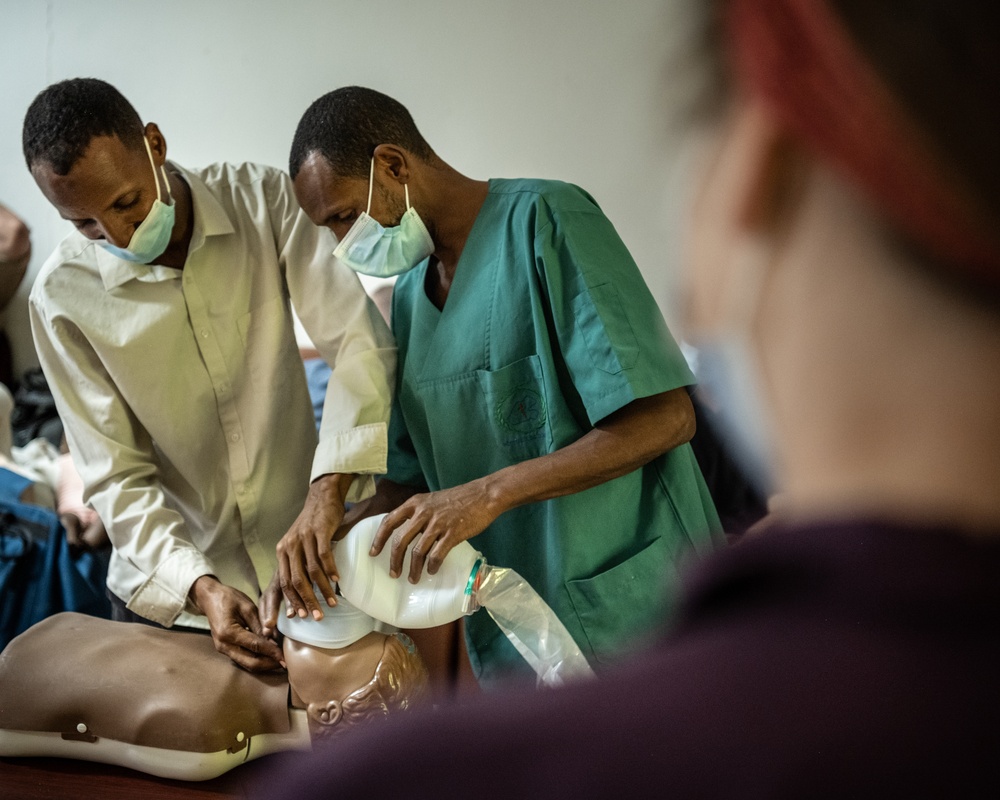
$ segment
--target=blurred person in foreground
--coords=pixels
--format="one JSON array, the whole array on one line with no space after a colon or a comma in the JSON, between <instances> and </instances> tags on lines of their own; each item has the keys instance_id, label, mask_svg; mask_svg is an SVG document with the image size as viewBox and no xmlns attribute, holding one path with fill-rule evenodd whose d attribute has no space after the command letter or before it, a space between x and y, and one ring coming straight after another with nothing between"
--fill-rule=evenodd
<instances>
[{"instance_id":1,"label":"blurred person in foreground","mask_svg":"<svg viewBox=\"0 0 1000 800\"><path fill-rule=\"evenodd\" d=\"M716 4L718 53L729 81L690 211L688 333L745 373L732 398L757 398L756 427L740 426L782 495L782 517L760 534L712 557L691 576L680 620L656 648L601 681L548 694L493 696L342 744L335 761L320 754L275 796L351 798L369 793L390 759L397 795L411 797L633 797L660 791L675 797L996 797L1000 791L1000 692L1000 412L1000 156L997 149L1000 70L996 9L973 0L870 3L865 0L733 0Z\"/></svg>"}]
</instances>

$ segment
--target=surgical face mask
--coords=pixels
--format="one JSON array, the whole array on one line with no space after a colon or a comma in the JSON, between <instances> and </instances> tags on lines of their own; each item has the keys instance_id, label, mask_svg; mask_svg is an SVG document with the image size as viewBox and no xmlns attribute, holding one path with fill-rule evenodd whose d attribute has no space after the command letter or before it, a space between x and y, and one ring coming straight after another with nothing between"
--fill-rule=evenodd
<instances>
[{"instance_id":1,"label":"surgical face mask","mask_svg":"<svg viewBox=\"0 0 1000 800\"><path fill-rule=\"evenodd\" d=\"M373 184L374 159L372 159L369 184L368 207L358 218L333 252L334 256L355 271L365 275L383 278L395 276L412 269L434 252L434 242L415 209L409 205L408 188L404 183L406 210L397 226L386 228L369 216Z\"/></svg>"},{"instance_id":2,"label":"surgical face mask","mask_svg":"<svg viewBox=\"0 0 1000 800\"><path fill-rule=\"evenodd\" d=\"M727 300L733 308L726 329L716 334L699 336L694 342L697 352L696 374L700 384L710 397L712 406L717 409L717 422L723 439L729 447L731 455L748 480L762 493L769 494L775 490L776 476L772 426L760 383L762 374L749 332L757 308L761 278L760 272L747 265L740 271L748 285L741 285L741 281L730 281Z\"/></svg>"},{"instance_id":3,"label":"surgical face mask","mask_svg":"<svg viewBox=\"0 0 1000 800\"><path fill-rule=\"evenodd\" d=\"M131 237L127 248L120 248L104 240L97 241L104 249L121 259L136 263L149 264L166 250L175 223L175 202L170 198L172 204L168 205L161 201L160 183L156 175L156 169L148 142L144 136L144 141L153 171L157 189L157 197L145 219L136 229ZM169 183L165 169L161 167L163 182L169 189Z\"/></svg>"}]
</instances>

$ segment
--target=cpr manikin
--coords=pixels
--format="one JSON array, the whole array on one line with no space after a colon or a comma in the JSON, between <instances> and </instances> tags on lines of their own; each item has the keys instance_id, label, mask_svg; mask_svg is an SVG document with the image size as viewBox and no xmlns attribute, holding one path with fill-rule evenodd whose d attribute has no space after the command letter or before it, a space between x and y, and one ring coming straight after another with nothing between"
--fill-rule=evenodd
<instances>
[{"instance_id":1,"label":"cpr manikin","mask_svg":"<svg viewBox=\"0 0 1000 800\"><path fill-rule=\"evenodd\" d=\"M419 705L428 685L426 669L410 638L400 633L371 632L340 648L321 648L286 637L282 646L289 673L251 673L235 667L228 658L217 652L210 637L192 633L178 633L138 624L117 622L65 612L42 621L12 641L0 656L0 756L55 756L117 764L167 778L197 781L215 777L240 764L273 752L310 748L312 740L338 735L351 727Z\"/></svg>"},{"instance_id":2,"label":"cpr manikin","mask_svg":"<svg viewBox=\"0 0 1000 800\"><path fill-rule=\"evenodd\" d=\"M411 640L393 627L432 627L486 607L539 675L539 684L552 685L591 673L578 648L547 606L514 572L489 567L471 547L454 549L435 576L425 574L417 585L389 578L387 563L366 556L380 518L361 520L337 547L343 598L319 620L279 617L287 675L245 672L216 651L211 637L66 613L44 620L13 640L0 655L0 756L55 756L117 764L164 777L189 780L212 778L243 762L277 751L308 748L315 739L338 736L359 724L416 707L427 695L427 671Z\"/></svg>"}]
</instances>

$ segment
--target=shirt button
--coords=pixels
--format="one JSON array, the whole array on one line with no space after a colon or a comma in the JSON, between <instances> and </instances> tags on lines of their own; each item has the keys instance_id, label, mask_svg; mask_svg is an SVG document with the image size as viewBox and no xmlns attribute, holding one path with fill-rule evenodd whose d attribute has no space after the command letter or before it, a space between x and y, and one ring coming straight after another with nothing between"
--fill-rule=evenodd
<instances>
[{"instance_id":1,"label":"shirt button","mask_svg":"<svg viewBox=\"0 0 1000 800\"><path fill-rule=\"evenodd\" d=\"M231 441L236 442L238 442L241 438L239 433L232 433L230 437Z\"/></svg>"},{"instance_id":2,"label":"shirt button","mask_svg":"<svg viewBox=\"0 0 1000 800\"><path fill-rule=\"evenodd\" d=\"M203 338L208 338L210 332L206 329L202 329L200 333Z\"/></svg>"}]
</instances>

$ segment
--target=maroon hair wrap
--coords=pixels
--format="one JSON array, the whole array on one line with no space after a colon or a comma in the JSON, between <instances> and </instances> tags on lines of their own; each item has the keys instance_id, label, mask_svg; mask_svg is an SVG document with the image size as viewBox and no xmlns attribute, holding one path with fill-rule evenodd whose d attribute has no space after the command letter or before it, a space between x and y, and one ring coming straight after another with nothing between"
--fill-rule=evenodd
<instances>
[{"instance_id":1,"label":"maroon hair wrap","mask_svg":"<svg viewBox=\"0 0 1000 800\"><path fill-rule=\"evenodd\" d=\"M971 197L962 191L960 181L947 171L914 121L859 50L842 23L823 0L729 0L725 22L730 54L742 87L767 105L778 122L794 137L866 193L902 230L939 260L977 282L1000 285L1000 241L986 233L986 225Z\"/></svg>"}]
</instances>

